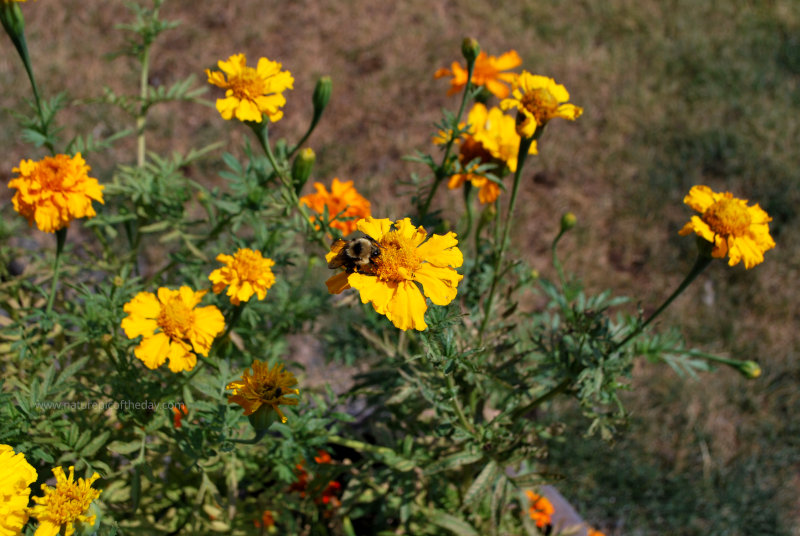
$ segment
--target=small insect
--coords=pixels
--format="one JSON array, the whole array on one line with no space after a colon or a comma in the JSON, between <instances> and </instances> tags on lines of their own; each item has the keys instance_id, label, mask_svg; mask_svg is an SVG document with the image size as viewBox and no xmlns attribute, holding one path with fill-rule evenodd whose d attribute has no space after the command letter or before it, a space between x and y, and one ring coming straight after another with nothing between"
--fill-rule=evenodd
<instances>
[{"instance_id":1,"label":"small insect","mask_svg":"<svg viewBox=\"0 0 800 536\"><path fill-rule=\"evenodd\" d=\"M379 245L374 239L367 237L362 237L349 240L337 240L332 247L332 251L338 252L328 263L328 268L333 269L344 267L348 273L357 272L367 274L375 274L377 267L374 262L380 255L381 251Z\"/></svg>"}]
</instances>

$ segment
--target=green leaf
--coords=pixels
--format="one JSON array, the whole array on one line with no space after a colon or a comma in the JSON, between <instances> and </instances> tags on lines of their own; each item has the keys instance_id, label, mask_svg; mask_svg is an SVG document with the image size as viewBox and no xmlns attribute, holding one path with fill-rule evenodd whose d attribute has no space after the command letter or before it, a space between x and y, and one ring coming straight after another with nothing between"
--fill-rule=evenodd
<instances>
[{"instance_id":1,"label":"green leaf","mask_svg":"<svg viewBox=\"0 0 800 536\"><path fill-rule=\"evenodd\" d=\"M483 497L491 488L500 473L500 466L492 459L484 468L471 485L464 497L463 504L470 505L480 501Z\"/></svg>"},{"instance_id":2,"label":"green leaf","mask_svg":"<svg viewBox=\"0 0 800 536\"><path fill-rule=\"evenodd\" d=\"M439 510L427 510L426 514L430 523L450 531L460 536L480 536L475 528L465 520Z\"/></svg>"},{"instance_id":3,"label":"green leaf","mask_svg":"<svg viewBox=\"0 0 800 536\"><path fill-rule=\"evenodd\" d=\"M119 441L114 441L108 444L107 448L112 452L119 454L125 455L130 454L140 449L142 444L140 440L137 440L132 442L127 443Z\"/></svg>"},{"instance_id":4,"label":"green leaf","mask_svg":"<svg viewBox=\"0 0 800 536\"><path fill-rule=\"evenodd\" d=\"M110 435L110 431L105 431L93 439L80 451L81 455L87 457L91 457L103 446Z\"/></svg>"},{"instance_id":5,"label":"green leaf","mask_svg":"<svg viewBox=\"0 0 800 536\"><path fill-rule=\"evenodd\" d=\"M424 475L429 476L442 471L454 469L467 465L481 461L483 458L483 454L479 453L459 452L459 453L448 456L430 465L424 469Z\"/></svg>"}]
</instances>

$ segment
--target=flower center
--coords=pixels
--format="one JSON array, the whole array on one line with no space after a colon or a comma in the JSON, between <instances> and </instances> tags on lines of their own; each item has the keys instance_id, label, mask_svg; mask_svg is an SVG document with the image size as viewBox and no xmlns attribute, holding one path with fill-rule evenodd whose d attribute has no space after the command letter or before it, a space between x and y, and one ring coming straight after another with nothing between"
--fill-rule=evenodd
<instances>
[{"instance_id":1,"label":"flower center","mask_svg":"<svg viewBox=\"0 0 800 536\"><path fill-rule=\"evenodd\" d=\"M63 179L64 175L59 161L51 157L46 157L37 168L37 179L43 189L54 191L59 191L64 189Z\"/></svg>"},{"instance_id":2,"label":"flower center","mask_svg":"<svg viewBox=\"0 0 800 536\"><path fill-rule=\"evenodd\" d=\"M266 93L266 83L258 75L257 70L247 66L241 73L229 80L229 86L233 91L235 96L240 99L252 100Z\"/></svg>"},{"instance_id":3,"label":"flower center","mask_svg":"<svg viewBox=\"0 0 800 536\"><path fill-rule=\"evenodd\" d=\"M559 105L557 99L553 96L551 92L544 88L537 88L527 92L522 96L521 103L525 109L531 113L539 126L543 125L553 117Z\"/></svg>"},{"instance_id":4,"label":"flower center","mask_svg":"<svg viewBox=\"0 0 800 536\"><path fill-rule=\"evenodd\" d=\"M267 403L278 402L282 395L287 393L281 388L282 387L269 383L260 386L258 393L260 399Z\"/></svg>"},{"instance_id":5,"label":"flower center","mask_svg":"<svg viewBox=\"0 0 800 536\"><path fill-rule=\"evenodd\" d=\"M386 234L380 241L381 254L375 261L377 268L377 275L381 280L396 282L408 280L412 278L415 270L420 266L422 259L417 253L415 245L395 230Z\"/></svg>"},{"instance_id":6,"label":"flower center","mask_svg":"<svg viewBox=\"0 0 800 536\"><path fill-rule=\"evenodd\" d=\"M173 340L178 340L185 339L189 330L193 323L193 312L191 308L187 306L179 296L174 296L161 306L161 311L158 317L157 322L162 331Z\"/></svg>"},{"instance_id":7,"label":"flower center","mask_svg":"<svg viewBox=\"0 0 800 536\"><path fill-rule=\"evenodd\" d=\"M55 522L59 524L63 524L77 520L83 514L87 511L93 498L84 493L75 483L66 483L60 483L49 497L48 514L55 518Z\"/></svg>"},{"instance_id":8,"label":"flower center","mask_svg":"<svg viewBox=\"0 0 800 536\"><path fill-rule=\"evenodd\" d=\"M746 207L736 199L722 199L714 204L705 211L702 218L716 234L727 236L741 236L745 234L752 222L751 216Z\"/></svg>"},{"instance_id":9,"label":"flower center","mask_svg":"<svg viewBox=\"0 0 800 536\"><path fill-rule=\"evenodd\" d=\"M240 280L247 281L257 281L263 272L263 257L254 251L241 250L236 255L232 267L238 275Z\"/></svg>"},{"instance_id":10,"label":"flower center","mask_svg":"<svg viewBox=\"0 0 800 536\"><path fill-rule=\"evenodd\" d=\"M484 145L471 136L468 136L464 141L460 149L459 160L462 165L466 165L476 158L480 158L481 163L493 162L493 156L484 146Z\"/></svg>"}]
</instances>

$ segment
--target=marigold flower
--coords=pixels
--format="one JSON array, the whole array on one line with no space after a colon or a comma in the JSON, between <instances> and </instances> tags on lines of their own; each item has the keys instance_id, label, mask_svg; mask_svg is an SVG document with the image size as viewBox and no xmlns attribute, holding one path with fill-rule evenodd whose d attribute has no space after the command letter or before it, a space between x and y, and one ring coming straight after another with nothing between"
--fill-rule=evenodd
<instances>
[{"instance_id":1,"label":"marigold flower","mask_svg":"<svg viewBox=\"0 0 800 536\"><path fill-rule=\"evenodd\" d=\"M195 353L207 356L214 339L225 328L223 315L216 306L196 307L208 291L193 291L189 286L182 286L178 291L162 287L158 289L157 296L149 292L140 292L129 302L125 304L123 309L128 315L120 324L130 340L142 335L142 340L135 350L135 356L151 369L159 368L169 357L169 367L172 372L193 370L197 360Z\"/></svg>"},{"instance_id":2,"label":"marigold flower","mask_svg":"<svg viewBox=\"0 0 800 536\"><path fill-rule=\"evenodd\" d=\"M188 416L188 410L182 402L180 405L172 408L174 415L173 417L174 421L174 428L179 429L182 427L182 419L184 416Z\"/></svg>"},{"instance_id":3,"label":"marigold flower","mask_svg":"<svg viewBox=\"0 0 800 536\"><path fill-rule=\"evenodd\" d=\"M487 109L482 103L476 103L468 114L469 132L463 136L459 154L459 161L464 169L462 173L452 175L447 187L454 190L468 180L479 190L479 202L484 203L493 203L500 193L500 185L474 170L479 166L492 163L500 167L506 166L512 172L516 171L520 137L516 131L514 118L505 114L497 107ZM529 154L537 154L537 144L534 140L530 147ZM435 143L446 143L446 137L440 133L440 137L434 138ZM468 165L475 162L472 166Z\"/></svg>"},{"instance_id":4,"label":"marigold flower","mask_svg":"<svg viewBox=\"0 0 800 536\"><path fill-rule=\"evenodd\" d=\"M447 305L456 297L458 284L463 277L454 270L463 264L462 252L456 247L458 242L455 233L450 232L445 235L432 235L426 242L427 233L423 227L414 227L408 217L393 223L388 219L375 219L370 217L358 221L356 228L376 241L381 253L375 259L373 273L341 272L327 280L328 292L337 294L350 287L358 289L363 303L371 302L376 312L385 315L397 328L423 330L427 328L424 317L427 307L424 295L437 305ZM325 258L330 261L341 251L344 241L337 241ZM420 292L418 284L422 285L424 293Z\"/></svg>"},{"instance_id":5,"label":"marigold flower","mask_svg":"<svg viewBox=\"0 0 800 536\"><path fill-rule=\"evenodd\" d=\"M318 451L318 455L314 457L314 461L318 464L332 464L332 459L330 454L323 450L319 449Z\"/></svg>"},{"instance_id":6,"label":"marigold flower","mask_svg":"<svg viewBox=\"0 0 800 536\"><path fill-rule=\"evenodd\" d=\"M497 57L488 55L484 52L478 53L473 71L472 82L475 86L483 86L494 95L501 99L507 97L509 93L509 87L503 82L510 83L518 76L514 73L503 72L518 66L523 62L516 51L512 50ZM447 94L448 96L456 94L463 90L467 83L468 70L457 62L452 62L451 69L441 68L435 72L434 77L438 79L443 77L452 76L450 82L451 86Z\"/></svg>"},{"instance_id":7,"label":"marigold flower","mask_svg":"<svg viewBox=\"0 0 800 536\"><path fill-rule=\"evenodd\" d=\"M208 276L213 285L213 290L217 295L226 287L231 303L238 306L242 301L247 302L255 293L260 301L265 298L268 290L275 282L275 278L271 268L275 264L273 260L263 257L260 251L244 248L238 250L233 256L222 254L217 255L216 260L225 264L223 268L216 269Z\"/></svg>"},{"instance_id":8,"label":"marigold flower","mask_svg":"<svg viewBox=\"0 0 800 536\"><path fill-rule=\"evenodd\" d=\"M318 182L313 183L316 193L306 195L300 198L300 202L306 205L319 214L323 214L327 206L330 227L340 230L345 237L356 229L356 220L370 216L370 202L359 193L353 186L353 181L342 182L334 178L331 185L331 189L329 193L325 186ZM312 222L316 219L311 217Z\"/></svg>"},{"instance_id":9,"label":"marigold flower","mask_svg":"<svg viewBox=\"0 0 800 536\"><path fill-rule=\"evenodd\" d=\"M293 89L293 77L289 71L281 71L282 64L263 57L258 60L257 68L247 67L245 54L236 54L229 57L227 61L218 60L218 67L224 72L206 70L208 82L226 90L225 98L216 100L216 108L224 119L229 120L234 116L241 121L253 121L261 124L263 114L267 114L270 121L276 122L282 118L283 112L280 108L285 105L286 100L282 93L288 89Z\"/></svg>"},{"instance_id":10,"label":"marigold flower","mask_svg":"<svg viewBox=\"0 0 800 536\"><path fill-rule=\"evenodd\" d=\"M743 259L746 270L764 261L764 252L776 246L769 232L768 222L772 221L767 213L757 205L747 206L747 200L736 198L729 192L715 193L708 186L697 185L692 187L689 193L684 199L684 203L702 214L694 217L678 232L683 237L693 232L707 241L713 244L712 258L724 258L726 254L730 257L728 264L732 267Z\"/></svg>"},{"instance_id":11,"label":"marigold flower","mask_svg":"<svg viewBox=\"0 0 800 536\"><path fill-rule=\"evenodd\" d=\"M567 102L569 98L569 94L563 85L557 84L552 78L532 74L524 70L514 83L513 88L513 97L502 100L500 105L503 110L508 110L514 108L518 109L517 124L517 131L519 135L528 138L532 137L537 128L545 126L550 119L557 118L575 120L582 114L583 109Z\"/></svg>"},{"instance_id":12,"label":"marigold flower","mask_svg":"<svg viewBox=\"0 0 800 536\"><path fill-rule=\"evenodd\" d=\"M0 445L0 535L16 535L21 534L22 528L27 522L29 517L28 504L31 490L30 486L38 477L36 470L27 462L23 453L15 453L12 447L8 445Z\"/></svg>"},{"instance_id":13,"label":"marigold flower","mask_svg":"<svg viewBox=\"0 0 800 536\"><path fill-rule=\"evenodd\" d=\"M90 526L95 523L96 515L87 515L93 501L98 498L102 490L92 489L92 484L101 477L95 472L90 478L74 480L74 466L69 466L69 478L65 474L61 466L52 469L57 481L56 487L52 488L44 484L41 486L44 497L34 497L33 500L37 503L31 510L31 515L39 520L39 525L34 536L54 536L59 533L67 536L71 536L76 530L75 524L86 524Z\"/></svg>"},{"instance_id":14,"label":"marigold flower","mask_svg":"<svg viewBox=\"0 0 800 536\"><path fill-rule=\"evenodd\" d=\"M537 494L530 490L526 490L525 492L528 497L530 505L529 512L531 519L535 521L537 527L543 528L551 523L551 517L554 512L554 508L550 502L546 497Z\"/></svg>"},{"instance_id":15,"label":"marigold flower","mask_svg":"<svg viewBox=\"0 0 800 536\"><path fill-rule=\"evenodd\" d=\"M282 423L288 420L278 406L283 405L298 405L298 399L286 395L299 395L299 390L292 387L298 383L294 375L288 371L284 371L284 364L275 364L271 369L267 363L256 360L252 362L252 375L247 368L243 373L241 381L235 381L228 384L226 388L234 391L228 397L228 403L236 403L243 407L245 416L252 415L263 406L270 408L277 413Z\"/></svg>"},{"instance_id":16,"label":"marigold flower","mask_svg":"<svg viewBox=\"0 0 800 536\"><path fill-rule=\"evenodd\" d=\"M598 530L592 528L588 528L587 536L604 536L606 535L602 532Z\"/></svg>"},{"instance_id":17,"label":"marigold flower","mask_svg":"<svg viewBox=\"0 0 800 536\"><path fill-rule=\"evenodd\" d=\"M35 222L40 231L51 233L69 225L73 219L86 217L92 219L96 214L91 201L104 203L102 194L103 186L94 178L87 176L91 168L86 163L79 152L73 157L63 154L45 158L40 161L22 160L19 166L12 169L20 175L9 182L8 187L17 189L12 201L16 211L28 219L30 226Z\"/></svg>"},{"instance_id":18,"label":"marigold flower","mask_svg":"<svg viewBox=\"0 0 800 536\"><path fill-rule=\"evenodd\" d=\"M273 512L268 510L264 510L261 519L257 519L253 521L255 528L264 528L269 529L275 527L275 522Z\"/></svg>"}]
</instances>

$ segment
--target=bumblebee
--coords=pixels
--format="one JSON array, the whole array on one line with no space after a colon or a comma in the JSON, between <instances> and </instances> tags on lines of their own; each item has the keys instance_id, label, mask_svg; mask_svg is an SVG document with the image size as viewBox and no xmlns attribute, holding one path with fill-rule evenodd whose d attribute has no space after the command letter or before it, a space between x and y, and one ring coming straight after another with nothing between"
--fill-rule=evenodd
<instances>
[{"instance_id":1,"label":"bumblebee","mask_svg":"<svg viewBox=\"0 0 800 536\"><path fill-rule=\"evenodd\" d=\"M373 239L369 237L362 237L349 240L337 240L332 246L331 250L337 254L328 262L328 268L333 269L343 267L347 273L351 273L355 272L373 275L376 273L377 267L374 262L380 255L381 251L377 242Z\"/></svg>"}]
</instances>

